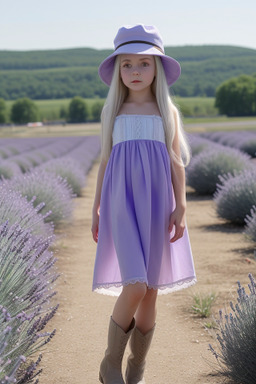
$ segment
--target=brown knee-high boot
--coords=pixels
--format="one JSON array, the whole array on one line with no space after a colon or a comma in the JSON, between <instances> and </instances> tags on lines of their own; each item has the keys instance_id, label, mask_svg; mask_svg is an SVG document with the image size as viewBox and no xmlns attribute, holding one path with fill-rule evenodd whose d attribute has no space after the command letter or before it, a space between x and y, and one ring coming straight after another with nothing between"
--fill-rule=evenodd
<instances>
[{"instance_id":1,"label":"brown knee-high boot","mask_svg":"<svg viewBox=\"0 0 256 384\"><path fill-rule=\"evenodd\" d=\"M135 327L131 337L130 342L131 353L128 358L127 364L126 375L125 373L126 380L126 384L145 384L144 377L143 379L146 362L146 356L149 350L153 335L154 333L155 325L151 330L144 335Z\"/></svg>"},{"instance_id":2,"label":"brown knee-high boot","mask_svg":"<svg viewBox=\"0 0 256 384\"><path fill-rule=\"evenodd\" d=\"M129 329L126 334L123 330L111 317L109 325L108 340L108 346L105 352L105 356L101 363L100 367L99 378L100 382L104 384L125 384L122 375L122 361L126 345L133 329L135 324L134 318Z\"/></svg>"}]
</instances>

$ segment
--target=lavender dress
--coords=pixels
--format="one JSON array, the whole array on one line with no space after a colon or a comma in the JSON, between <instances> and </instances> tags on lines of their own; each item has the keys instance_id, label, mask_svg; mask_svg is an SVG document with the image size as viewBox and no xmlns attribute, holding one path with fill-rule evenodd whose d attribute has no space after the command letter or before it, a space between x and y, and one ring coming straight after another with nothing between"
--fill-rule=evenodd
<instances>
[{"instance_id":1,"label":"lavender dress","mask_svg":"<svg viewBox=\"0 0 256 384\"><path fill-rule=\"evenodd\" d=\"M187 229L182 238L174 243L170 243L170 234L168 230L170 214L175 207L170 168L170 159L165 142L164 128L161 117L153 115L121 115L116 118L113 131L113 148L105 172L101 193L99 230L93 282L93 288L96 292L119 296L123 285L145 282L149 288L158 289L159 294L167 293L188 287L196 282L193 260Z\"/></svg>"}]
</instances>

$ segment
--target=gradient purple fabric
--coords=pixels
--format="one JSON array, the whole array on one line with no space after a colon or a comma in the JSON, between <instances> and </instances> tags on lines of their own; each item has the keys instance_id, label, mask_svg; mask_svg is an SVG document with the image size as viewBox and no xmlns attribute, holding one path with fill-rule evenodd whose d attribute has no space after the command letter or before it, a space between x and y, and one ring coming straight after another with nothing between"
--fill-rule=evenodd
<instances>
[{"instance_id":1,"label":"gradient purple fabric","mask_svg":"<svg viewBox=\"0 0 256 384\"><path fill-rule=\"evenodd\" d=\"M145 282L149 288L159 289L158 294L167 293L187 287L196 282L194 266L187 229L183 237L174 243L170 243L170 235L168 231L170 214L175 207L170 168L170 158L165 143L154 139L140 139L140 128L148 124L152 128L152 120L158 122L158 130L160 117L156 116L124 115L116 120L114 129L115 133L125 125L134 129L130 138L113 145L112 151L105 172L101 194L99 232L93 280L93 290L99 293L114 295L119 295L123 285Z\"/></svg>"}]
</instances>

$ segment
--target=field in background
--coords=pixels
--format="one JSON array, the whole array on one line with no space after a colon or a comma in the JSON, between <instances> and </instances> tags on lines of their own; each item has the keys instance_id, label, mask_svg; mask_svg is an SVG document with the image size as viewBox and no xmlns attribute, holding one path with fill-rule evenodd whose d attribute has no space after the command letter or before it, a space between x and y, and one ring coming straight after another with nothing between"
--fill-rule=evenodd
<instances>
[{"instance_id":1,"label":"field in background","mask_svg":"<svg viewBox=\"0 0 256 384\"><path fill-rule=\"evenodd\" d=\"M38 107L39 108L40 116L40 120L43 121L56 121L61 120L60 115L61 109L68 109L68 106L71 100L72 99L49 99L47 100L33 100ZM102 101L104 99L84 99L88 106L89 110L90 111L93 104L98 101ZM10 115L10 111L12 106L12 104L16 101L12 100L10 101L6 101L7 111L8 111L8 115Z\"/></svg>"},{"instance_id":2,"label":"field in background","mask_svg":"<svg viewBox=\"0 0 256 384\"><path fill-rule=\"evenodd\" d=\"M184 116L199 117L216 117L218 113L216 108L214 106L214 97L192 97L188 98L174 97L174 100L179 107ZM38 107L40 112L40 121L52 121L61 120L60 113L63 108L67 110L71 99L54 99L50 100L33 100ZM92 99L84 99L88 106L89 112L90 112L92 105L97 102L103 102L105 99L99 99L96 98ZM6 101L7 109L10 114L11 107L14 101ZM89 120L93 119L89 114Z\"/></svg>"}]
</instances>

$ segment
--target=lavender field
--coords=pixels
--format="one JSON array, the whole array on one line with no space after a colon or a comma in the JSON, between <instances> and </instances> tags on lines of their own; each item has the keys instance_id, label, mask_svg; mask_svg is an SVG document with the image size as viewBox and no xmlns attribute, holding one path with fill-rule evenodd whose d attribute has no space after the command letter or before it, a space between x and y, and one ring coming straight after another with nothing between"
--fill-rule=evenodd
<instances>
[{"instance_id":1,"label":"lavender field","mask_svg":"<svg viewBox=\"0 0 256 384\"><path fill-rule=\"evenodd\" d=\"M37 383L40 370L39 364L42 357L39 351L52 339L56 330L46 331L48 322L56 313L58 306L52 306L52 297L56 295L55 284L58 274L55 257L51 250L56 235L55 230L64 223L71 222L73 209L73 197L80 196L85 185L86 177L100 151L100 139L98 135L87 136L27 138L6 138L0 140L0 283L0 383ZM192 160L186 171L187 183L199 195L209 194L213 196L218 215L229 222L243 226L246 237L252 242L256 242L256 131L239 131L229 132L220 131L188 135L192 151Z\"/></svg>"},{"instance_id":2,"label":"lavender field","mask_svg":"<svg viewBox=\"0 0 256 384\"><path fill-rule=\"evenodd\" d=\"M100 141L98 136L86 136L84 137L34 138L15 139L9 138L0 140L0 256L0 384L37 382L40 371L38 367L42 356L35 354L51 340L56 331L45 331L46 326L57 310L58 305L52 307L51 300L55 293L54 284L59 275L55 265L56 259L50 248L55 239L54 229L72 218L73 197L81 195L85 182L87 174L100 151Z\"/></svg>"}]
</instances>

